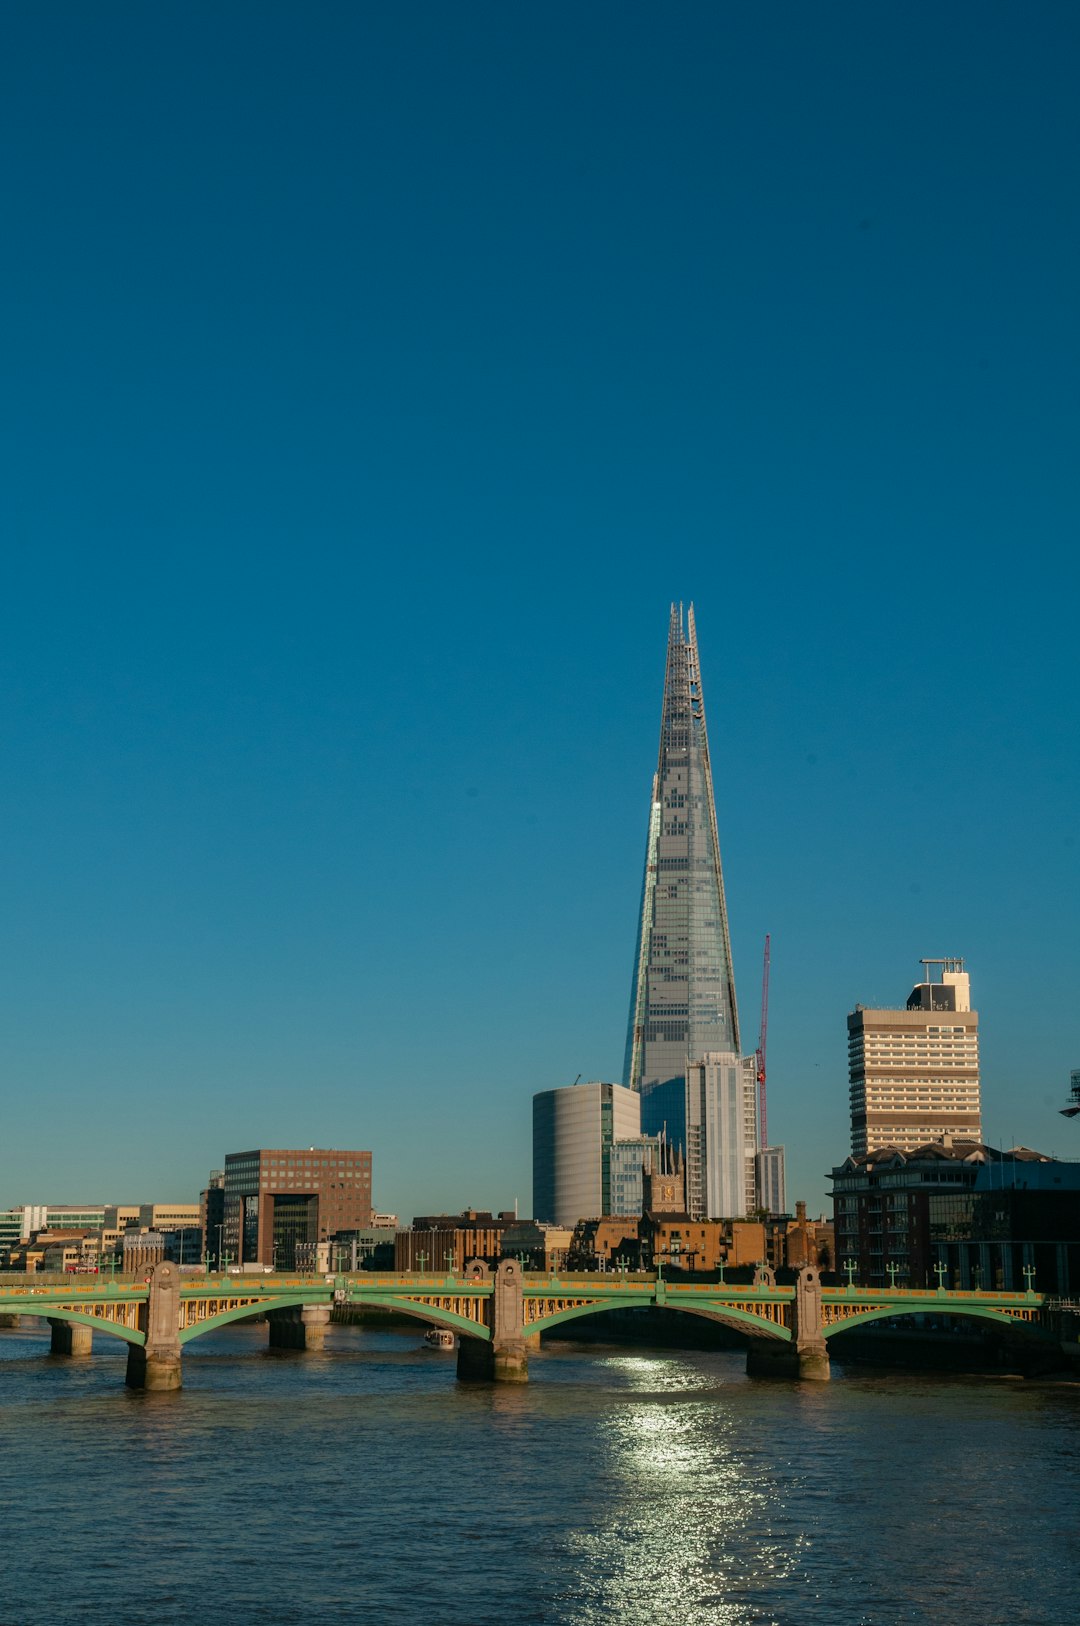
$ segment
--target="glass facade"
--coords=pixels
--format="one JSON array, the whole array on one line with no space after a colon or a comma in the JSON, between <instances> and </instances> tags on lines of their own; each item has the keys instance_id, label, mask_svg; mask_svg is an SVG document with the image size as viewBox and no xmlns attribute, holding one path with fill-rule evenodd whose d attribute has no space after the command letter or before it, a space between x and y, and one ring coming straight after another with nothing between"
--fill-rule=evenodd
<instances>
[{"instance_id":1,"label":"glass facade","mask_svg":"<svg viewBox=\"0 0 1080 1626\"><path fill-rule=\"evenodd\" d=\"M651 1156L655 1166L659 1166L662 1138L658 1136L641 1136L612 1142L609 1154L609 1205L606 1212L618 1216L639 1216L643 1211L643 1166L647 1156Z\"/></svg>"},{"instance_id":2,"label":"glass facade","mask_svg":"<svg viewBox=\"0 0 1080 1626\"><path fill-rule=\"evenodd\" d=\"M687 1062L711 1052L739 1052L738 1018L693 606L689 610L685 634L682 606L672 605L658 764L653 782L639 932L626 1047L624 1083L638 1092L685 1075Z\"/></svg>"},{"instance_id":3,"label":"glass facade","mask_svg":"<svg viewBox=\"0 0 1080 1626\"><path fill-rule=\"evenodd\" d=\"M272 1265L285 1271L307 1267L312 1249L318 1241L318 1199L314 1196L287 1194L273 1196L273 1252Z\"/></svg>"}]
</instances>

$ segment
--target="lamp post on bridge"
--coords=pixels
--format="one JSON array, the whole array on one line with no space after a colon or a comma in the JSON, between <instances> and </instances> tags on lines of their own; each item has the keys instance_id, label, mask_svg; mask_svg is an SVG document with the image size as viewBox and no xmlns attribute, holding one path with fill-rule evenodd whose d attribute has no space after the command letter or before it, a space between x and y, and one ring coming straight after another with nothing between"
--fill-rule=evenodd
<instances>
[{"instance_id":1,"label":"lamp post on bridge","mask_svg":"<svg viewBox=\"0 0 1080 1626\"><path fill-rule=\"evenodd\" d=\"M895 1262L891 1261L885 1266L889 1277L890 1290L894 1290L896 1286L896 1277L900 1272L902 1267L898 1265Z\"/></svg>"},{"instance_id":2,"label":"lamp post on bridge","mask_svg":"<svg viewBox=\"0 0 1080 1626\"><path fill-rule=\"evenodd\" d=\"M1033 1265L1023 1265L1022 1270L1025 1280L1025 1290L1030 1296L1034 1290L1033 1286L1036 1272Z\"/></svg>"},{"instance_id":3,"label":"lamp post on bridge","mask_svg":"<svg viewBox=\"0 0 1080 1626\"><path fill-rule=\"evenodd\" d=\"M425 1251L421 1251L416 1256L419 1263L421 1276L424 1272L424 1268L428 1257Z\"/></svg>"},{"instance_id":4,"label":"lamp post on bridge","mask_svg":"<svg viewBox=\"0 0 1080 1626\"><path fill-rule=\"evenodd\" d=\"M944 1286L944 1279L947 1274L947 1267L942 1261L936 1261L933 1268L938 1279L938 1284L937 1291L943 1293L945 1289Z\"/></svg>"},{"instance_id":5,"label":"lamp post on bridge","mask_svg":"<svg viewBox=\"0 0 1080 1626\"><path fill-rule=\"evenodd\" d=\"M854 1259L849 1258L844 1261L843 1268L847 1276L847 1287L849 1291L853 1289L857 1263Z\"/></svg>"},{"instance_id":6,"label":"lamp post on bridge","mask_svg":"<svg viewBox=\"0 0 1080 1626\"><path fill-rule=\"evenodd\" d=\"M449 1279L453 1276L456 1257L456 1251L452 1249L444 1254L448 1269L447 1273Z\"/></svg>"}]
</instances>

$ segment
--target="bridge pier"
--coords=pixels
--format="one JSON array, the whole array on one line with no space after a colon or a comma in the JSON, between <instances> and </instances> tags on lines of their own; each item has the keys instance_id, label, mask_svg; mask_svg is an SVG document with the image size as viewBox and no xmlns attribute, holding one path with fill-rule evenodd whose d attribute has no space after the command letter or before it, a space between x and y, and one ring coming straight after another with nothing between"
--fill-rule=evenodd
<instances>
[{"instance_id":1,"label":"bridge pier","mask_svg":"<svg viewBox=\"0 0 1080 1626\"><path fill-rule=\"evenodd\" d=\"M177 1265L166 1262L153 1268L150 1274L148 1300L140 1308L140 1329L145 1335L145 1344L129 1345L126 1378L129 1387L153 1391L173 1391L182 1387L180 1328L180 1280Z\"/></svg>"},{"instance_id":2,"label":"bridge pier","mask_svg":"<svg viewBox=\"0 0 1080 1626\"><path fill-rule=\"evenodd\" d=\"M464 1336L459 1339L457 1374L460 1381L483 1382L524 1383L528 1381L528 1349L524 1332L523 1280L520 1262L504 1258L496 1271L492 1296L488 1302L490 1342ZM467 1271L474 1279L487 1279L487 1267L471 1261Z\"/></svg>"},{"instance_id":3,"label":"bridge pier","mask_svg":"<svg viewBox=\"0 0 1080 1626\"><path fill-rule=\"evenodd\" d=\"M90 1356L92 1349L93 1329L87 1325L50 1317L48 1321L51 1329L51 1342L50 1353L55 1356L83 1358Z\"/></svg>"},{"instance_id":4,"label":"bridge pier","mask_svg":"<svg viewBox=\"0 0 1080 1626\"><path fill-rule=\"evenodd\" d=\"M324 1348L326 1329L330 1322L331 1308L326 1305L294 1305L287 1308L268 1312L270 1349L319 1352Z\"/></svg>"},{"instance_id":5,"label":"bridge pier","mask_svg":"<svg viewBox=\"0 0 1080 1626\"><path fill-rule=\"evenodd\" d=\"M827 1382L831 1376L830 1360L823 1330L821 1285L818 1270L807 1266L797 1275L792 1312L793 1318L791 1342L762 1337L751 1338L747 1354L747 1372L749 1376Z\"/></svg>"}]
</instances>

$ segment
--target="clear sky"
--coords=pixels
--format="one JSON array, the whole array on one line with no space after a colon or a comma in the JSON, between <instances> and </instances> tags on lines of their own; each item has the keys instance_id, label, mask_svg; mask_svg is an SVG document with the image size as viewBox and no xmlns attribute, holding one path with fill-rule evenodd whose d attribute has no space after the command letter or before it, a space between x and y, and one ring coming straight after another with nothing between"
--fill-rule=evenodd
<instances>
[{"instance_id":1,"label":"clear sky","mask_svg":"<svg viewBox=\"0 0 1080 1626\"><path fill-rule=\"evenodd\" d=\"M695 600L743 1029L756 1034L763 935L771 932L770 1128L789 1148L789 1194L823 1204L824 1171L847 1152L846 1013L857 1003L903 1003L923 955L964 955L980 1015L987 1138L1080 1156L1080 1124L1057 1116L1080 1053L1077 460L1080 443L1080 11L1062 4L98 4L5 7L0 22L2 421L2 837L0 1201L191 1199L227 1150L308 1143L372 1147L377 1202L401 1213L530 1202L531 1094L583 1077L620 1077L670 600Z\"/></svg>"}]
</instances>

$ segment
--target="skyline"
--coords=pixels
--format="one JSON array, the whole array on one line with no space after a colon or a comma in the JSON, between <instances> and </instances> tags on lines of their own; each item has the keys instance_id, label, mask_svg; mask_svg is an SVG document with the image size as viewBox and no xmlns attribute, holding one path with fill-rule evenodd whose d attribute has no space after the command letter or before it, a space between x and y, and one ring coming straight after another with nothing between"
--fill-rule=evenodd
<instances>
[{"instance_id":1,"label":"skyline","mask_svg":"<svg viewBox=\"0 0 1080 1626\"><path fill-rule=\"evenodd\" d=\"M1080 224L1074 13L1051 4L916 17L896 6L767 18L690 5L675 24L637 6L469 20L262 7L257 30L241 14L167 5L91 16L72 5L5 18L6 203L13 253L1 268L6 335L3 660L2 1202L186 1197L231 1150L297 1143L371 1148L376 1207L400 1212L528 1206L531 1095L575 1078L620 1079L641 867L641 809L655 748L667 604L696 603L744 1051L755 1041L762 941L770 933L769 1129L788 1149L788 1197L823 1207L826 1171L848 1152L846 1014L856 1005L902 1005L924 955L963 956L979 1013L985 1138L1080 1158L1076 1126L1058 1115L1080 1057L1074 592Z\"/></svg>"}]
</instances>

